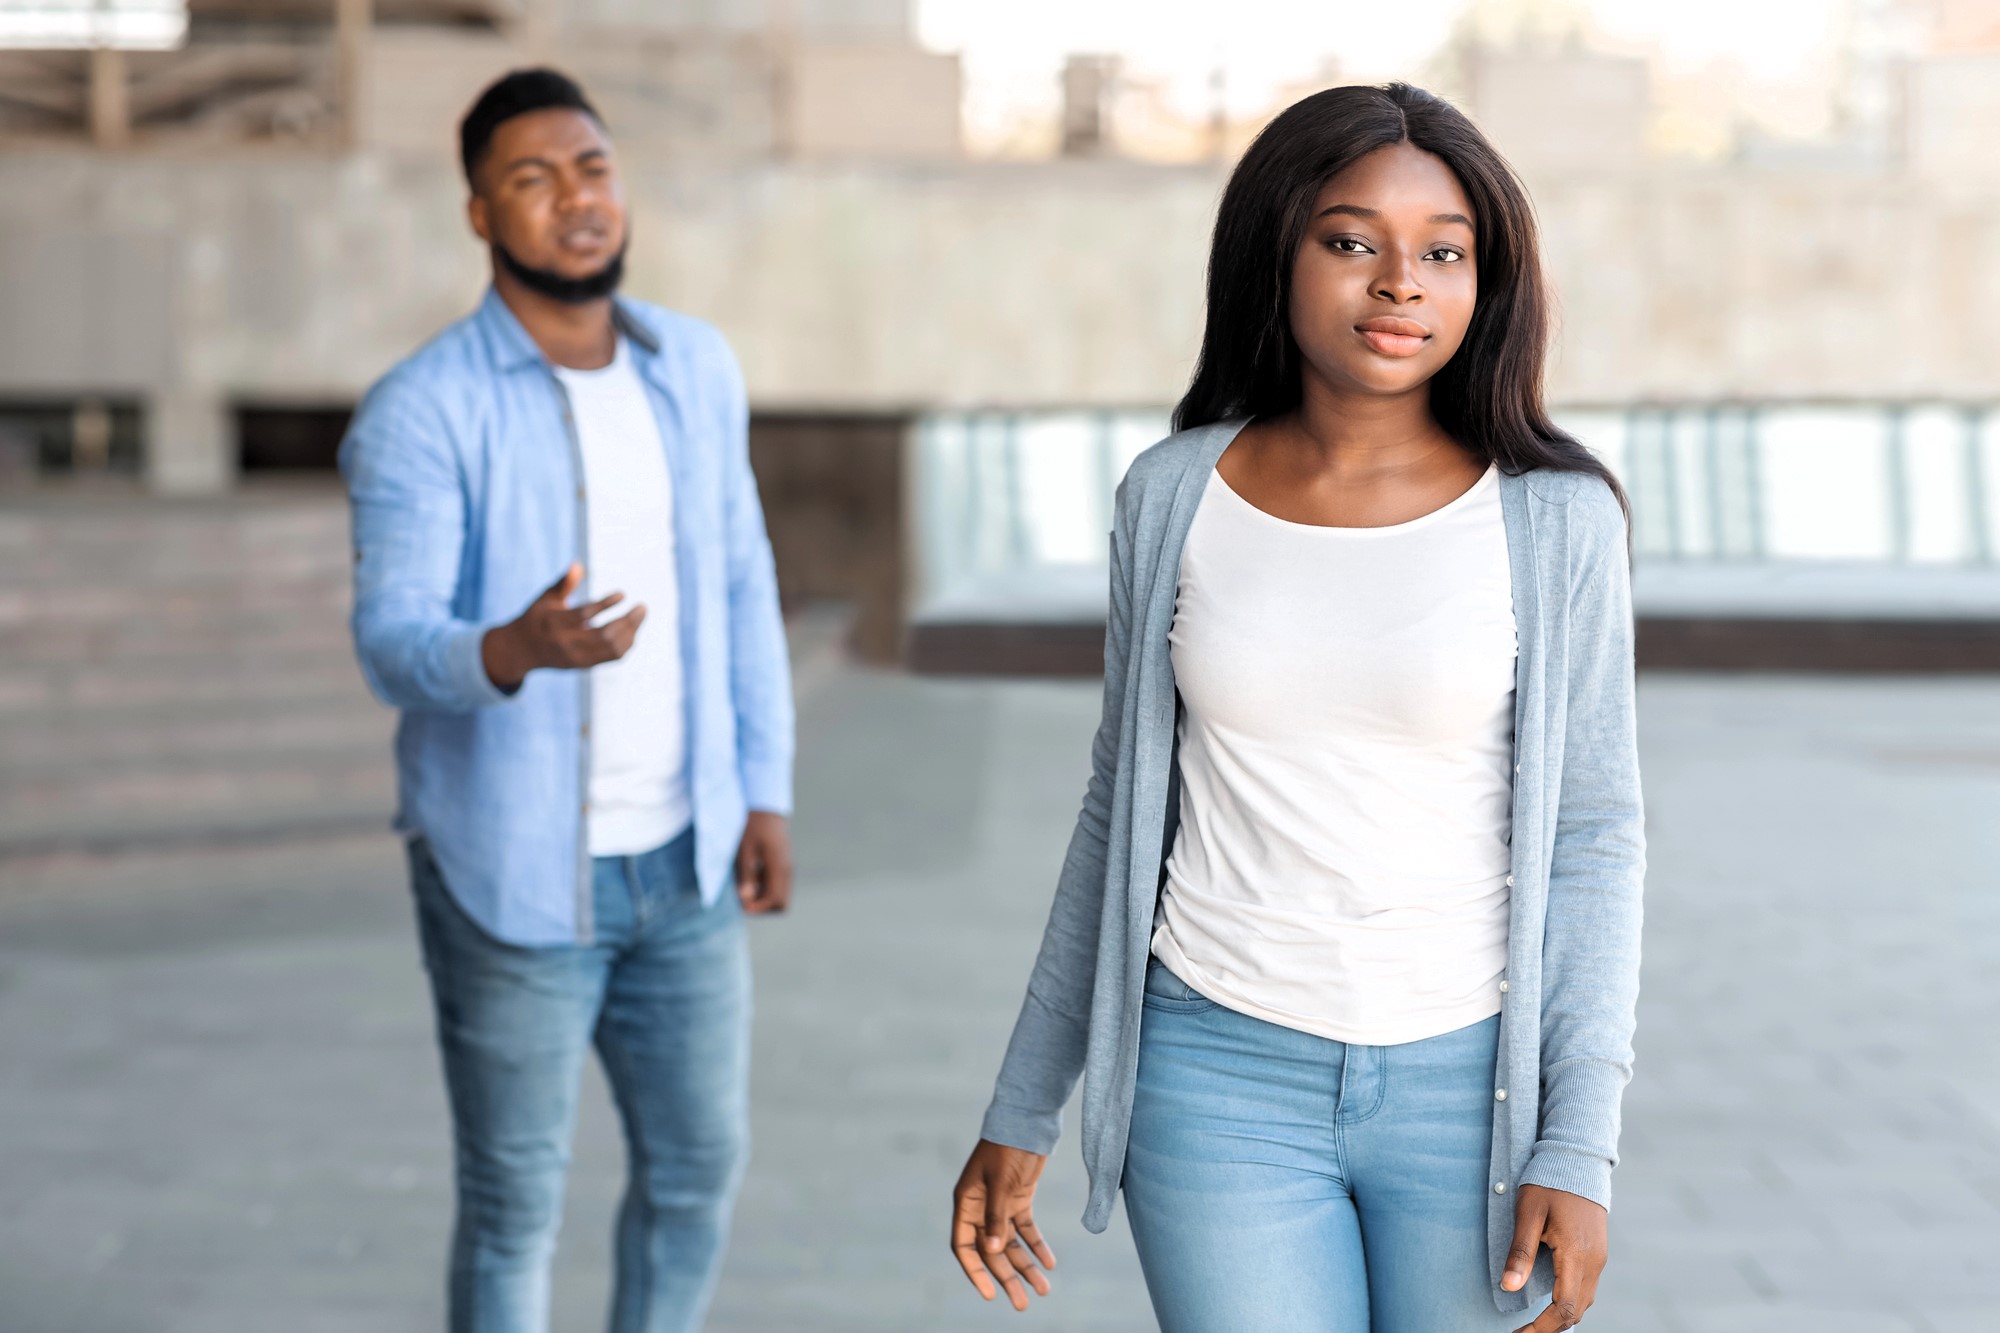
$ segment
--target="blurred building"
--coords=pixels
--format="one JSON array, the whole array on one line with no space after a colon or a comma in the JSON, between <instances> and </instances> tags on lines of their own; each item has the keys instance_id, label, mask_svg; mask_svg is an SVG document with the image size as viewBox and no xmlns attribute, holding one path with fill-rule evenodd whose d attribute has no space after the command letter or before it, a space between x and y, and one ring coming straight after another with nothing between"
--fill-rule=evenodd
<instances>
[{"instance_id":1,"label":"blurred building","mask_svg":"<svg viewBox=\"0 0 2000 1333\"><path fill-rule=\"evenodd\" d=\"M373 377L475 301L487 261L464 225L455 120L483 83L514 65L550 61L577 75L604 111L621 149L634 212L630 290L717 322L743 357L756 415L756 448L790 593L861 596L875 655L892 655L903 606L922 580L908 568L918 494L911 425L1082 412L1153 421L1183 386L1198 341L1204 251L1230 139L1225 125L1190 126L1215 151L1146 162L1120 150L1113 59L1072 61L1054 153L1040 161L971 160L960 150L958 62L914 43L909 0L123 0L186 22L167 49L0 50L0 475L125 469L160 493L215 493L257 472L327 467L347 411ZM1648 66L1565 44L1467 45L1452 89L1524 171L1540 207L1564 318L1553 396L1565 408L1619 422L1610 451L1645 450L1644 431L1768 404L1984 412L2000 385L2000 0L1938 0L1926 49L1882 67L1891 96L1865 151L1743 152L1705 162L1651 152ZM1983 437L1953 444L1957 485L1977 485ZM95 8L89 0L0 0L0 15ZM1987 550L1982 510L1953 549Z\"/></svg>"}]
</instances>

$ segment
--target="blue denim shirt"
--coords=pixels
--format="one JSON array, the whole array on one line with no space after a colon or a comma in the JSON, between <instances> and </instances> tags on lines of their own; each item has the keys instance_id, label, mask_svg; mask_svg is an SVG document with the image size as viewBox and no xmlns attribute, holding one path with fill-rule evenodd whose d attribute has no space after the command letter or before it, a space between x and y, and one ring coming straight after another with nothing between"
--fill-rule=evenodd
<instances>
[{"instance_id":1,"label":"blue denim shirt","mask_svg":"<svg viewBox=\"0 0 2000 1333\"><path fill-rule=\"evenodd\" d=\"M480 648L485 631L515 618L573 562L586 562L586 497L568 400L549 363L495 291L478 308L390 371L363 399L339 454L351 498L355 555L353 633L361 668L377 697L403 711L396 741L400 831L427 839L451 894L486 931L505 942L537 947L591 941L591 866L585 829L591 715L588 671L535 670L511 696L486 677ZM792 799L793 717L787 654L770 549L748 456L746 392L734 356L716 329L670 311L621 298L614 313L651 398L672 475L696 868L706 902L727 889L748 810L789 813Z\"/></svg>"}]
</instances>

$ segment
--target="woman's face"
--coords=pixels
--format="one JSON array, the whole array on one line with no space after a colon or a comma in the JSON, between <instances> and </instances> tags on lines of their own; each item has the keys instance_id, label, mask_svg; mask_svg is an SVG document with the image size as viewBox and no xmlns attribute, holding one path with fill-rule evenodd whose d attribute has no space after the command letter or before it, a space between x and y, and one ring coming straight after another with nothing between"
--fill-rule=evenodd
<instances>
[{"instance_id":1,"label":"woman's face","mask_svg":"<svg viewBox=\"0 0 2000 1333\"><path fill-rule=\"evenodd\" d=\"M1289 324L1304 360L1304 375L1338 392L1392 395L1408 392L1433 376L1456 353L1472 318L1477 291L1473 210L1455 175L1440 158L1404 142L1373 151L1331 179L1319 193L1292 271Z\"/></svg>"}]
</instances>

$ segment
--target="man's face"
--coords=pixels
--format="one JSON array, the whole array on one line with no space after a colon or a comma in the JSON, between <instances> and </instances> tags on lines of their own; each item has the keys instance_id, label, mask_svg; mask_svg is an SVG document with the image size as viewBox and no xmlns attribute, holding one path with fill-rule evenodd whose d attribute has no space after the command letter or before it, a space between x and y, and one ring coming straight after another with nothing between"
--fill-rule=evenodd
<instances>
[{"instance_id":1,"label":"man's face","mask_svg":"<svg viewBox=\"0 0 2000 1333\"><path fill-rule=\"evenodd\" d=\"M627 240L626 202L607 134L589 114L569 108L550 108L516 116L503 122L495 131L484 160L478 166L469 214L474 232L512 263L517 276L522 269L585 292L619 263Z\"/></svg>"}]
</instances>

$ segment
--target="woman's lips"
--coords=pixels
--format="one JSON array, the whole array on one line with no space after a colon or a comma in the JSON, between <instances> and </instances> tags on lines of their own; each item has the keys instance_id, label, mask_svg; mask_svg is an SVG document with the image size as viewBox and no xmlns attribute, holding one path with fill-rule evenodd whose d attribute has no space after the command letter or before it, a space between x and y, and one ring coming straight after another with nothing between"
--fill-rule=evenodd
<instances>
[{"instance_id":1,"label":"woman's lips","mask_svg":"<svg viewBox=\"0 0 2000 1333\"><path fill-rule=\"evenodd\" d=\"M1356 325L1356 330L1374 351L1380 354L1395 357L1408 357L1420 351L1430 336L1427 330L1413 321L1397 319L1375 319Z\"/></svg>"}]
</instances>

